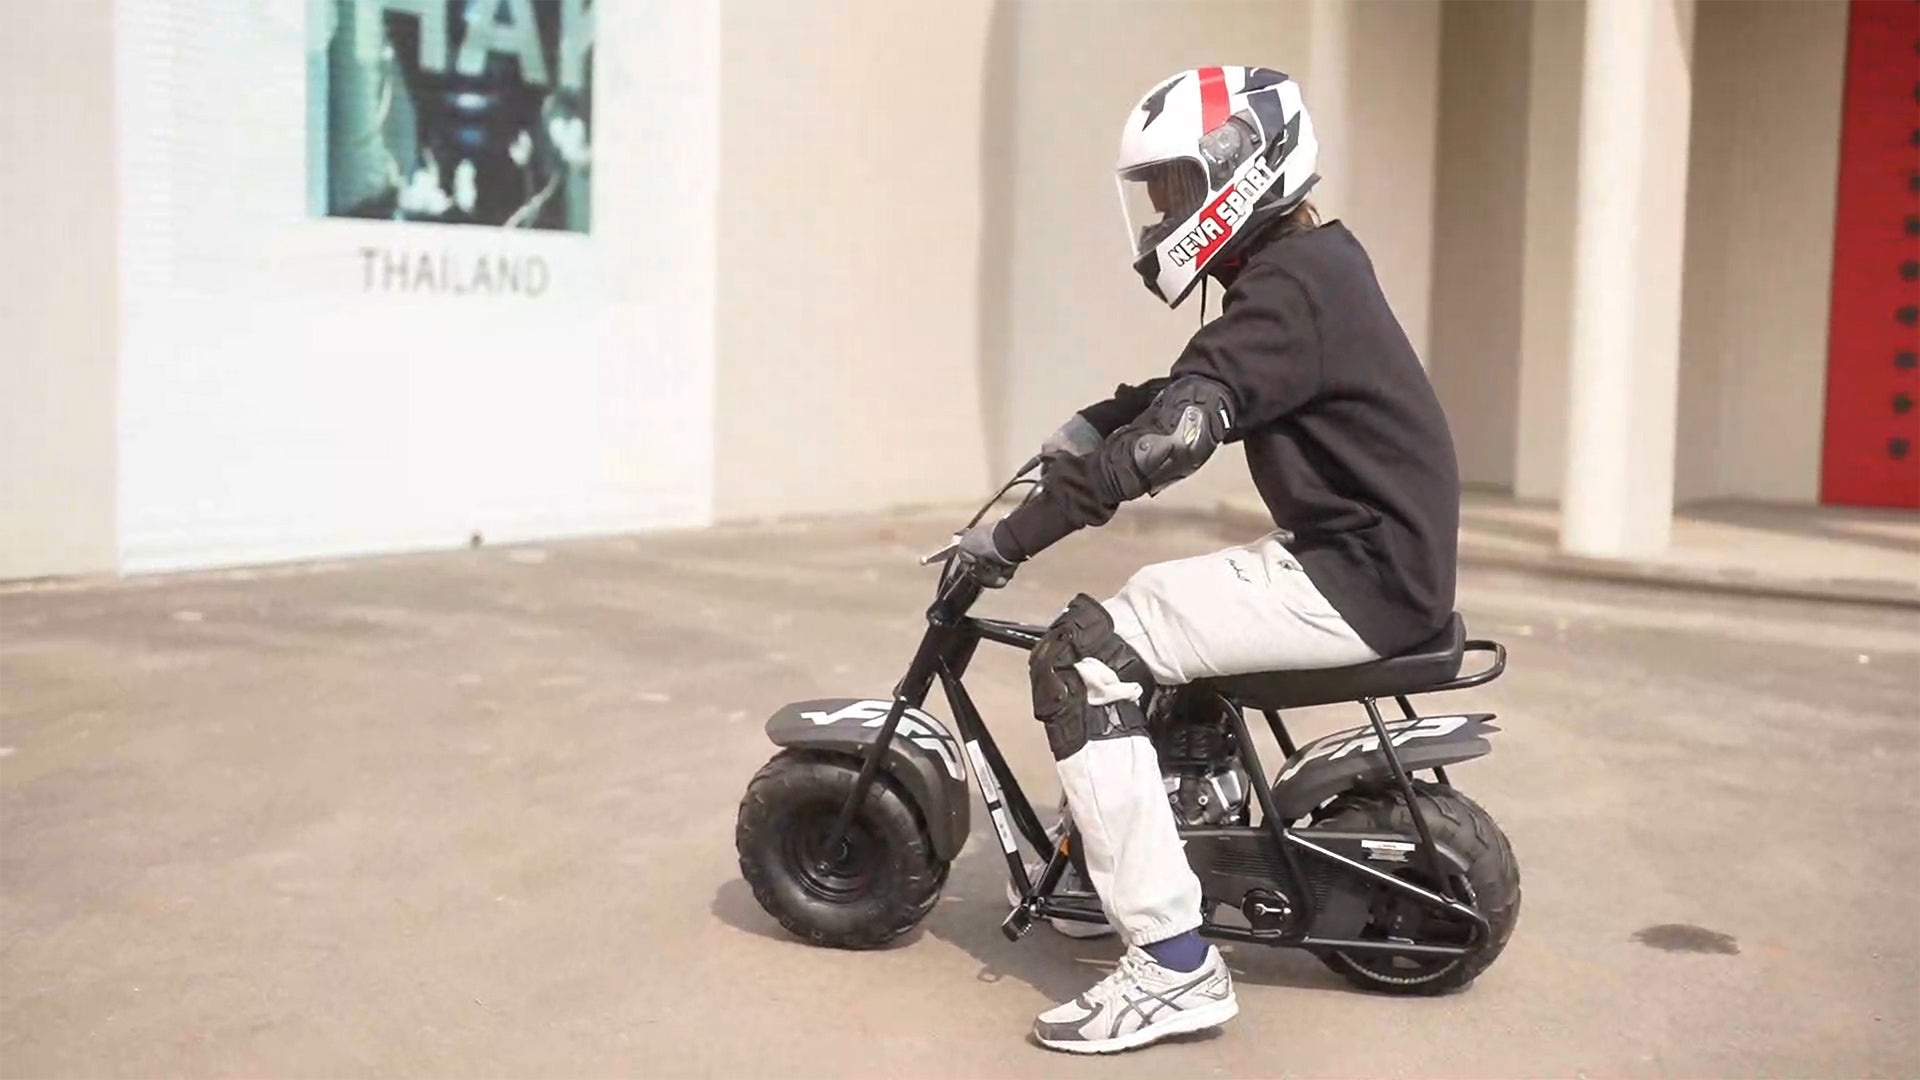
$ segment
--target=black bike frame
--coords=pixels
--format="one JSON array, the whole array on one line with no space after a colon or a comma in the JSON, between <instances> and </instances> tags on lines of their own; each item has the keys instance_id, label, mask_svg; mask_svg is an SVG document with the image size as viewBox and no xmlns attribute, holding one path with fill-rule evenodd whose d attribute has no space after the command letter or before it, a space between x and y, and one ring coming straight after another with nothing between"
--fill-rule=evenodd
<instances>
[{"instance_id":1,"label":"black bike frame","mask_svg":"<svg viewBox=\"0 0 1920 1080\"><path fill-rule=\"evenodd\" d=\"M1303 908L1292 932L1262 931L1205 921L1200 933L1213 938L1265 944L1422 957L1470 955L1485 943L1489 927L1478 911L1455 896L1455 875L1448 874L1374 699L1362 699L1394 781L1410 809L1419 840L1419 852L1442 889L1438 893L1320 846L1287 826L1275 810L1271 789L1238 703L1215 694L1230 716L1242 763L1252 781L1264 827L1276 842L1287 878L1285 893ZM1065 849L1050 839L965 688L962 680L981 640L1031 651L1045 631L1039 627L968 615L983 588L968 574L950 572L940 596L927 611L928 628L894 694L894 701L865 757L858 777L822 850L835 850L870 791L906 708L922 708L936 678L940 681L976 780L982 767L991 773L993 782L978 785L997 832L1010 825L1037 852L1051 853L1038 882L1029 876L1018 849L1004 853L1010 879L1024 899L1007 922L1007 936L1017 938L1036 916L1094 923L1105 917L1086 908L1058 902L1051 894L1069 864ZM1469 923L1473 933L1465 946L1421 944L1413 942L1316 938L1305 932L1314 922L1313 894L1300 868L1297 854L1328 862ZM1282 750L1290 757L1297 751L1278 713L1264 713ZM1498 674L1498 668L1436 689L1479 684ZM1408 718L1416 716L1409 701L1403 696L1395 698Z\"/></svg>"}]
</instances>

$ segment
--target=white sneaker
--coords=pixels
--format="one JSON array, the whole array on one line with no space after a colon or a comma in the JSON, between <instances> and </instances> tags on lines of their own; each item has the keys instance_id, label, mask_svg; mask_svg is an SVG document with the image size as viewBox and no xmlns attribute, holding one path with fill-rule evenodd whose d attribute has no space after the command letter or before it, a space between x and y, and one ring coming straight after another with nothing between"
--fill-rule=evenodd
<instances>
[{"instance_id":1,"label":"white sneaker","mask_svg":"<svg viewBox=\"0 0 1920 1080\"><path fill-rule=\"evenodd\" d=\"M1038 1015L1033 1029L1035 1037L1047 1048L1076 1053L1106 1053L1144 1046L1170 1035L1199 1031L1222 1024L1236 1015L1238 1008L1230 974L1217 948L1209 946L1205 962L1193 972L1176 972L1161 966L1138 946L1130 947L1113 973L1076 998Z\"/></svg>"},{"instance_id":2,"label":"white sneaker","mask_svg":"<svg viewBox=\"0 0 1920 1080\"><path fill-rule=\"evenodd\" d=\"M1048 922L1057 933L1070 938L1081 939L1099 938L1116 934L1116 928L1109 922L1091 923L1049 917ZM1078 869L1069 863L1056 892L1085 893L1091 896L1093 892L1081 879ZM1044 863L1027 863L1026 868L1029 879L1037 881L1046 868ZM1022 898L1010 881L1005 888L1009 906L1018 906Z\"/></svg>"}]
</instances>

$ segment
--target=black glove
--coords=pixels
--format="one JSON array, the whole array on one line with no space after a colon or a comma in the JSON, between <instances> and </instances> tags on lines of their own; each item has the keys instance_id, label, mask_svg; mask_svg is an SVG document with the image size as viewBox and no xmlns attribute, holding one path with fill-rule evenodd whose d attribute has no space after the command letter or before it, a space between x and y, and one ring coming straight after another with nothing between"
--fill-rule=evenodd
<instances>
[{"instance_id":1,"label":"black glove","mask_svg":"<svg viewBox=\"0 0 1920 1080\"><path fill-rule=\"evenodd\" d=\"M989 588L1001 588L1010 582L1016 564L1002 555L995 544L994 533L997 522L982 522L976 524L960 537L958 545L959 555L967 572L983 586Z\"/></svg>"}]
</instances>

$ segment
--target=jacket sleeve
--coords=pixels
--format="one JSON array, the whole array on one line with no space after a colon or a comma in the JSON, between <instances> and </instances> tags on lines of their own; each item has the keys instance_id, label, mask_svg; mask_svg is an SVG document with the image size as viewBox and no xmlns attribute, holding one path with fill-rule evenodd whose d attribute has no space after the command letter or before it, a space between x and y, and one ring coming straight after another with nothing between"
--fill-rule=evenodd
<instances>
[{"instance_id":1,"label":"jacket sleeve","mask_svg":"<svg viewBox=\"0 0 1920 1080\"><path fill-rule=\"evenodd\" d=\"M1003 556L1015 562L1023 561L1087 524L1101 524L1110 519L1118 505L1103 497L1099 474L1102 454L1097 453L1084 456L1063 456L1053 462L1040 495L1014 509L996 525L993 535L996 548Z\"/></svg>"},{"instance_id":2,"label":"jacket sleeve","mask_svg":"<svg viewBox=\"0 0 1920 1080\"><path fill-rule=\"evenodd\" d=\"M1269 268L1249 268L1226 294L1221 315L1197 331L1174 364L1170 376L1135 387L1122 386L1113 398L1081 412L1108 439L1139 416L1166 385L1179 378L1197 375L1222 385L1234 403L1228 442L1276 421L1308 402L1320 388L1321 366L1317 318L1305 292L1288 274ZM1105 452L1056 461L1041 495L1017 508L997 525L994 536L999 551L1015 561L1027 559L1081 527L1106 523L1120 504L1110 479L1101 475Z\"/></svg>"},{"instance_id":3,"label":"jacket sleeve","mask_svg":"<svg viewBox=\"0 0 1920 1080\"><path fill-rule=\"evenodd\" d=\"M1308 402L1321 389L1322 365L1317 314L1302 287L1290 276L1272 267L1249 267L1224 298L1222 314L1195 333L1172 368L1174 378L1199 374L1226 387L1236 406L1229 441L1277 421Z\"/></svg>"},{"instance_id":4,"label":"jacket sleeve","mask_svg":"<svg viewBox=\"0 0 1920 1080\"><path fill-rule=\"evenodd\" d=\"M1164 376L1148 380L1137 386L1122 383L1117 387L1112 397L1081 409L1079 414L1104 437L1109 436L1138 417L1172 379Z\"/></svg>"}]
</instances>

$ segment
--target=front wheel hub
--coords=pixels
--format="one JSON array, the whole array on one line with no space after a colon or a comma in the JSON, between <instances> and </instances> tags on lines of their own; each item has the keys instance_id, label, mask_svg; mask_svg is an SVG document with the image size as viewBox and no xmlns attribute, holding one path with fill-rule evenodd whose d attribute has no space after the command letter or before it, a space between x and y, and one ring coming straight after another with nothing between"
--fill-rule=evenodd
<instances>
[{"instance_id":1,"label":"front wheel hub","mask_svg":"<svg viewBox=\"0 0 1920 1080\"><path fill-rule=\"evenodd\" d=\"M787 857L795 876L807 892L822 900L843 903L857 899L865 894L872 884L874 843L857 822L850 826L845 836L836 845L828 842L834 821L830 818L823 821L814 821L789 833Z\"/></svg>"}]
</instances>

